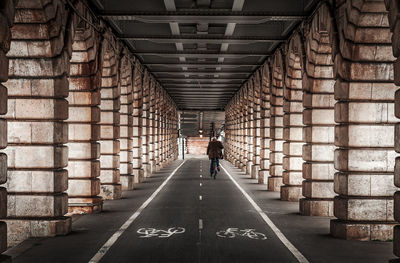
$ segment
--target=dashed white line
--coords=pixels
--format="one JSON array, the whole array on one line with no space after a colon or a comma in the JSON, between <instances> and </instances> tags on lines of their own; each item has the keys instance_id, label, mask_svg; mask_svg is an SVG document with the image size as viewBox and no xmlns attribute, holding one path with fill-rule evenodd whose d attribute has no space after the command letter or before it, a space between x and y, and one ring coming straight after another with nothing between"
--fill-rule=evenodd
<instances>
[{"instance_id":1,"label":"dashed white line","mask_svg":"<svg viewBox=\"0 0 400 263\"><path fill-rule=\"evenodd\" d=\"M186 161L185 159L168 177L155 191L137 210L135 213L133 213L127 221L110 237L92 258L89 262L90 263L95 263L99 262L102 258L114 244L117 240L132 223L156 196L162 189L177 171Z\"/></svg>"},{"instance_id":2,"label":"dashed white line","mask_svg":"<svg viewBox=\"0 0 400 263\"><path fill-rule=\"evenodd\" d=\"M309 262L304 256L286 237L264 212L255 202L246 192L233 178L229 172L221 165L222 168L228 176L237 187L260 215L269 227L273 230L276 235L281 241L296 258L300 263L309 263Z\"/></svg>"},{"instance_id":3,"label":"dashed white line","mask_svg":"<svg viewBox=\"0 0 400 263\"><path fill-rule=\"evenodd\" d=\"M200 202L202 200L202 196L200 194L199 198Z\"/></svg>"},{"instance_id":4,"label":"dashed white line","mask_svg":"<svg viewBox=\"0 0 400 263\"><path fill-rule=\"evenodd\" d=\"M199 230L202 230L203 228L203 220L201 219L199 219Z\"/></svg>"},{"instance_id":5,"label":"dashed white line","mask_svg":"<svg viewBox=\"0 0 400 263\"><path fill-rule=\"evenodd\" d=\"M202 183L200 183L200 188L202 185Z\"/></svg>"},{"instance_id":6,"label":"dashed white line","mask_svg":"<svg viewBox=\"0 0 400 263\"><path fill-rule=\"evenodd\" d=\"M202 178L202 175L200 175L200 178Z\"/></svg>"}]
</instances>

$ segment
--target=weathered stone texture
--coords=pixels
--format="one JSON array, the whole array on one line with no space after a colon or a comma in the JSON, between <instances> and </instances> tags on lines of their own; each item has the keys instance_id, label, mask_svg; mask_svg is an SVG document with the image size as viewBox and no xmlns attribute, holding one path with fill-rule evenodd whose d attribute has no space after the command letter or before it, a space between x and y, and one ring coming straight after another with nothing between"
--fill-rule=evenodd
<instances>
[{"instance_id":1,"label":"weathered stone texture","mask_svg":"<svg viewBox=\"0 0 400 263\"><path fill-rule=\"evenodd\" d=\"M144 70L139 61L136 61L134 70L133 91L133 121L132 125L133 129L133 147L132 151L133 161L132 159L133 168L134 184L140 183L144 177L144 171L142 167L142 118L143 96L143 78Z\"/></svg>"}]
</instances>

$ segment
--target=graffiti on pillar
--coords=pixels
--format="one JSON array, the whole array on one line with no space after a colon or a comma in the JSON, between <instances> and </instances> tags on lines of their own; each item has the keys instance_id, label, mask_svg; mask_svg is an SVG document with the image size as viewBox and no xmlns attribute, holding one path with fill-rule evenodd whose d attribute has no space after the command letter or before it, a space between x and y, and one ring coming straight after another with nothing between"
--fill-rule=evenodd
<instances>
[{"instance_id":1,"label":"graffiti on pillar","mask_svg":"<svg viewBox=\"0 0 400 263\"><path fill-rule=\"evenodd\" d=\"M141 228L137 230L137 233L143 235L138 237L142 238L150 238L154 237L159 238L168 238L176 234L181 234L185 232L185 228L179 227L173 227L166 230L151 228Z\"/></svg>"},{"instance_id":2,"label":"graffiti on pillar","mask_svg":"<svg viewBox=\"0 0 400 263\"><path fill-rule=\"evenodd\" d=\"M237 228L228 228L225 230L223 230L216 232L216 235L221 238L227 238L246 237L251 239L260 240L266 240L267 238L263 233L255 232L255 229L241 229L241 230Z\"/></svg>"}]
</instances>

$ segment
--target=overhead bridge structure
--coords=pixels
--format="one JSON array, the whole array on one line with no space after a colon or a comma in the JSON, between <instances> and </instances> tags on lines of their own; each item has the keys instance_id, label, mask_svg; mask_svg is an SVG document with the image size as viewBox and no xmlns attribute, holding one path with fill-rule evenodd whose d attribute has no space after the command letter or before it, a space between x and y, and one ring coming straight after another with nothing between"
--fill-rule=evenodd
<instances>
[{"instance_id":1,"label":"overhead bridge structure","mask_svg":"<svg viewBox=\"0 0 400 263\"><path fill-rule=\"evenodd\" d=\"M394 0L84 0L0 0L0 262L352 262L400 262L400 65L400 2ZM224 150L217 177L211 177L206 151L212 136L223 142Z\"/></svg>"}]
</instances>

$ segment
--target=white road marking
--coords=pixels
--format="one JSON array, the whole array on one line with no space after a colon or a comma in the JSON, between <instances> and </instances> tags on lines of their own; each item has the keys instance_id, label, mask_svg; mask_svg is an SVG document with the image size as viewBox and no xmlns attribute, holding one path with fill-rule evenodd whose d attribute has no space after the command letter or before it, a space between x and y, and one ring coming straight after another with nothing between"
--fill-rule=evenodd
<instances>
[{"instance_id":1,"label":"white road marking","mask_svg":"<svg viewBox=\"0 0 400 263\"><path fill-rule=\"evenodd\" d=\"M222 168L232 181L252 205L266 223L274 232L281 241L296 258L300 263L309 263L309 262L301 253L286 237L264 212L255 202L246 192L233 178L229 172L221 165Z\"/></svg>"},{"instance_id":2,"label":"white road marking","mask_svg":"<svg viewBox=\"0 0 400 263\"><path fill-rule=\"evenodd\" d=\"M202 175L200 175L200 178L202 178Z\"/></svg>"},{"instance_id":3,"label":"white road marking","mask_svg":"<svg viewBox=\"0 0 400 263\"><path fill-rule=\"evenodd\" d=\"M90 263L95 263L99 262L102 258L114 244L117 240L132 223L156 196L162 189L177 171L186 161L185 159L168 177L155 191L137 210L135 213L133 213L127 221L110 237L92 258L89 262Z\"/></svg>"},{"instance_id":4,"label":"white road marking","mask_svg":"<svg viewBox=\"0 0 400 263\"><path fill-rule=\"evenodd\" d=\"M201 219L199 219L199 230L202 230L203 228L203 220Z\"/></svg>"},{"instance_id":5,"label":"white road marking","mask_svg":"<svg viewBox=\"0 0 400 263\"><path fill-rule=\"evenodd\" d=\"M202 200L202 196L200 194L199 198L200 202Z\"/></svg>"},{"instance_id":6,"label":"white road marking","mask_svg":"<svg viewBox=\"0 0 400 263\"><path fill-rule=\"evenodd\" d=\"M202 183L200 183L200 188L202 185Z\"/></svg>"}]
</instances>

